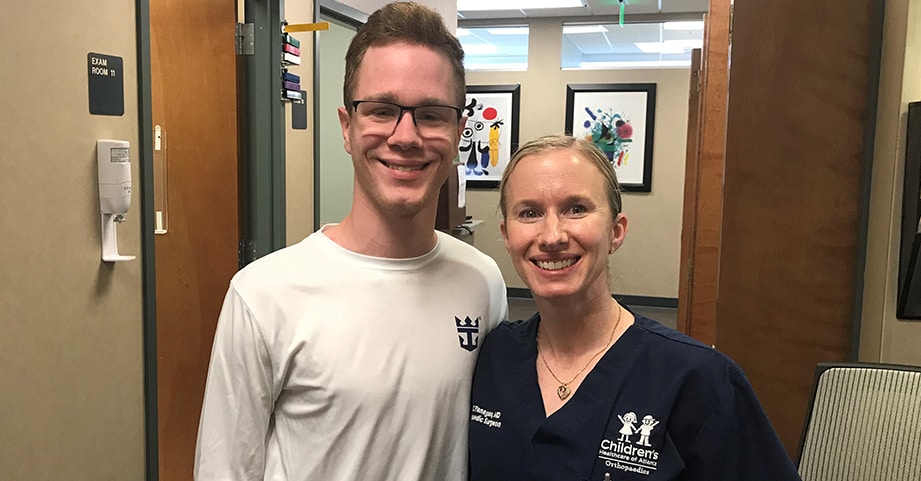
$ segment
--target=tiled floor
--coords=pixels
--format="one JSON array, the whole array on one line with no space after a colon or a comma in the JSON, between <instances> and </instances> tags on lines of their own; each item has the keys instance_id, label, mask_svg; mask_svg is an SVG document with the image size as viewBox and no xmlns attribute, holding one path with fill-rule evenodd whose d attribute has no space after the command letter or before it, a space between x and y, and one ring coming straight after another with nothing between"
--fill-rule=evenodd
<instances>
[{"instance_id":1,"label":"tiled floor","mask_svg":"<svg viewBox=\"0 0 921 481\"><path fill-rule=\"evenodd\" d=\"M670 308L649 307L641 306L627 306L635 312L656 320L667 327L676 328L676 309ZM510 320L526 319L532 316L536 310L533 300L528 298L508 298Z\"/></svg>"}]
</instances>

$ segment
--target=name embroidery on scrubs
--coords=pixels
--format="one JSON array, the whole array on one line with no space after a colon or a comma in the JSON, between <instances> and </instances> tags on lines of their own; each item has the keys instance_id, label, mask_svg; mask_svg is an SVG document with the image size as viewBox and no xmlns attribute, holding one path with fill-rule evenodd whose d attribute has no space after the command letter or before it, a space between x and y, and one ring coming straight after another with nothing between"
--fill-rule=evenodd
<instances>
[{"instance_id":1,"label":"name embroidery on scrubs","mask_svg":"<svg viewBox=\"0 0 921 481\"><path fill-rule=\"evenodd\" d=\"M471 421L477 422L491 428L501 428L501 411L490 411L482 408L477 405L473 405L471 409Z\"/></svg>"},{"instance_id":2,"label":"name embroidery on scrubs","mask_svg":"<svg viewBox=\"0 0 921 481\"><path fill-rule=\"evenodd\" d=\"M459 340L460 347L470 352L474 351L477 347L480 319L478 316L474 321L468 316L462 320L455 316L455 322Z\"/></svg>"},{"instance_id":3,"label":"name embroidery on scrubs","mask_svg":"<svg viewBox=\"0 0 921 481\"><path fill-rule=\"evenodd\" d=\"M659 423L652 415L646 415L639 421L635 412L629 412L617 416L622 425L619 438L615 440L602 439L598 457L604 461L606 467L612 468L626 472L632 472L647 475L656 470L659 452L653 448L649 440L652 433Z\"/></svg>"}]
</instances>

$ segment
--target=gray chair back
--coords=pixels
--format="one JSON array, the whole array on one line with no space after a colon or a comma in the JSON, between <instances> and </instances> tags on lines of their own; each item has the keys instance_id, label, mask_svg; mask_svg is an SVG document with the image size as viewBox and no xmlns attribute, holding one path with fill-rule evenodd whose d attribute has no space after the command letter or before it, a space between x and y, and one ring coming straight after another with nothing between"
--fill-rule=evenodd
<instances>
[{"instance_id":1,"label":"gray chair back","mask_svg":"<svg viewBox=\"0 0 921 481\"><path fill-rule=\"evenodd\" d=\"M803 434L798 467L803 481L921 481L921 367L860 363L823 363L818 366L812 401Z\"/></svg>"}]
</instances>

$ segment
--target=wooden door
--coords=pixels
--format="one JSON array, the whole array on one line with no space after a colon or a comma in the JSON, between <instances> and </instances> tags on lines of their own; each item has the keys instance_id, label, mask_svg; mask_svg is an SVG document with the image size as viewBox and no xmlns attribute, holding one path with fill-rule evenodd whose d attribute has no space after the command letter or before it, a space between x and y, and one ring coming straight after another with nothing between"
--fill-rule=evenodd
<instances>
[{"instance_id":1,"label":"wooden door","mask_svg":"<svg viewBox=\"0 0 921 481\"><path fill-rule=\"evenodd\" d=\"M727 96L728 92L731 0L710 0L705 22L705 36L698 77L699 91L693 94L697 101L692 108L698 119L689 120L688 145L685 186L677 325L679 330L708 344L716 343L716 307L720 260L720 244L725 146Z\"/></svg>"},{"instance_id":2,"label":"wooden door","mask_svg":"<svg viewBox=\"0 0 921 481\"><path fill-rule=\"evenodd\" d=\"M717 314L717 347L734 358L744 368L789 453L796 456L816 362L850 360L859 309L869 178L879 57L882 1L850 0L843 2L804 2L800 0L777 0L770 2L734 2L732 44L722 212Z\"/></svg>"},{"instance_id":3,"label":"wooden door","mask_svg":"<svg viewBox=\"0 0 921 481\"><path fill-rule=\"evenodd\" d=\"M677 318L677 329L690 335L689 308L693 291L693 256L695 245L697 195L697 173L699 168L700 152L699 148L702 126L700 114L701 108L700 92L702 85L701 79L702 67L702 49L693 49L691 53L691 65L690 72L686 155L681 240Z\"/></svg>"},{"instance_id":4,"label":"wooden door","mask_svg":"<svg viewBox=\"0 0 921 481\"><path fill-rule=\"evenodd\" d=\"M168 161L168 188L167 233L156 236L157 359L159 480L182 481L191 480L196 437L205 381L215 325L229 280L238 268L238 243L239 239L237 81L235 45L236 2L209 0L190 2L178 0L150 0L151 33L152 103L153 124L160 126L165 134L165 151Z\"/></svg>"}]
</instances>

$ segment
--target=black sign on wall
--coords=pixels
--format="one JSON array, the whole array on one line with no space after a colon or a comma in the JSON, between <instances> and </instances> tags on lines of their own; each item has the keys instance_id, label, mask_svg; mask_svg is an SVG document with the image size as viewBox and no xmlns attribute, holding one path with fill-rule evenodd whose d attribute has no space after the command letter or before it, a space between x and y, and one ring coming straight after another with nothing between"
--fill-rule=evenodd
<instances>
[{"instance_id":1,"label":"black sign on wall","mask_svg":"<svg viewBox=\"0 0 921 481\"><path fill-rule=\"evenodd\" d=\"M89 110L91 114L120 116L124 114L124 84L123 59L119 57L89 52L87 55L88 71Z\"/></svg>"},{"instance_id":2,"label":"black sign on wall","mask_svg":"<svg viewBox=\"0 0 921 481\"><path fill-rule=\"evenodd\" d=\"M307 130L307 118L306 91L300 90L301 97L304 101L292 103L291 113L292 115L292 129L299 130Z\"/></svg>"}]
</instances>

